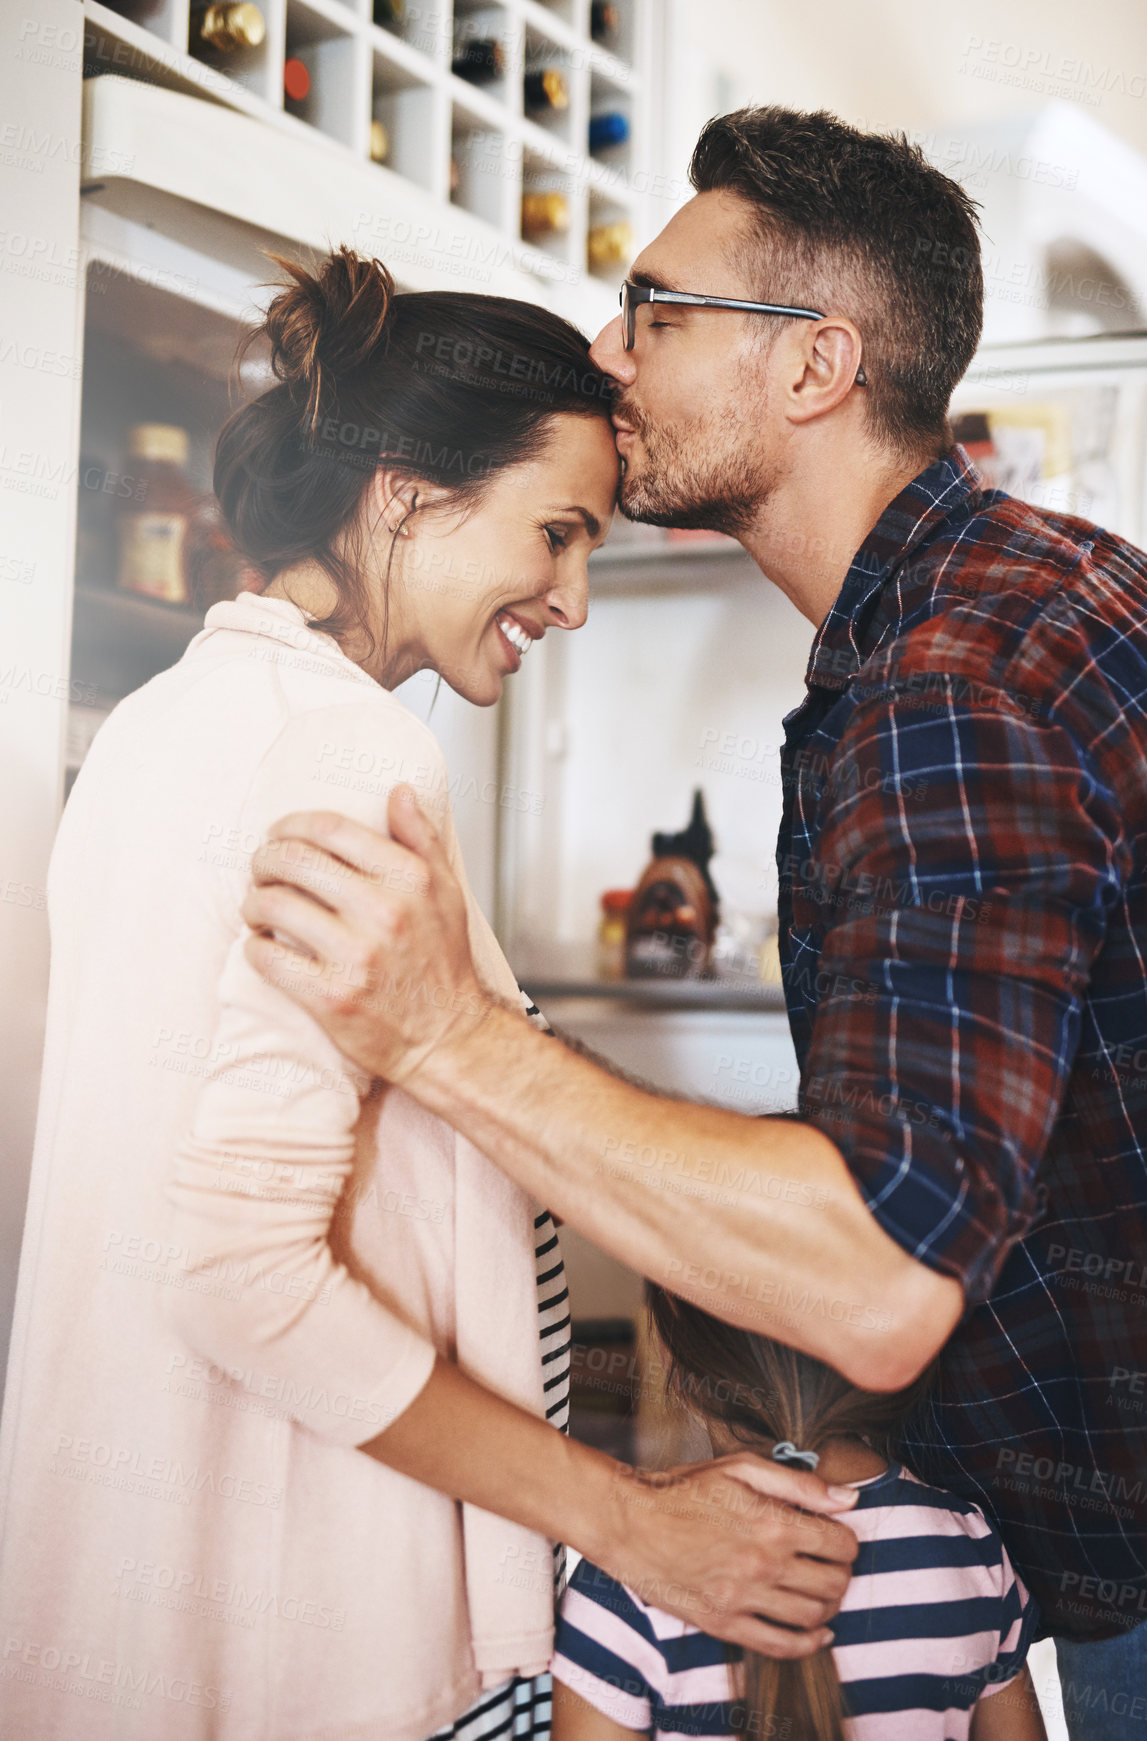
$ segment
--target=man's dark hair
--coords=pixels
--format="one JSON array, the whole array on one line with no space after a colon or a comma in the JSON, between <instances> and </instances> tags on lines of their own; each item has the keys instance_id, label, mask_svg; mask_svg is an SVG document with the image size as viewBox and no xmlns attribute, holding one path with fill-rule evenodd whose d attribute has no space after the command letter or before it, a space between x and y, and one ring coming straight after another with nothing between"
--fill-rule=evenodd
<instances>
[{"instance_id":1,"label":"man's dark hair","mask_svg":"<svg viewBox=\"0 0 1147 1741\"><path fill-rule=\"evenodd\" d=\"M863 133L825 111L806 113L771 106L745 108L707 122L693 153L689 174L697 193L726 190L744 199L755 213L746 253L738 258L760 298L849 315L861 332L870 428L875 439L899 452L939 451L951 441L946 415L951 395L974 355L982 327L983 286L974 202L956 182L934 167L906 136Z\"/></svg>"}]
</instances>

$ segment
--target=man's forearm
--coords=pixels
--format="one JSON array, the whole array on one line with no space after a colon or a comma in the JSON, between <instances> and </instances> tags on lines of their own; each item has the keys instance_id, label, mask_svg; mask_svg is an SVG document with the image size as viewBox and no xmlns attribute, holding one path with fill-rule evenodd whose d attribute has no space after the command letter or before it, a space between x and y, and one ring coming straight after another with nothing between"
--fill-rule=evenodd
<instances>
[{"instance_id":1,"label":"man's forearm","mask_svg":"<svg viewBox=\"0 0 1147 1741\"><path fill-rule=\"evenodd\" d=\"M252 860L253 886L241 909L252 933L243 947L253 966L312 1011L349 1059L404 1088L459 1129L529 1191L612 1255L722 1318L821 1356L861 1387L896 1390L922 1371L958 1322L964 1301L960 1284L915 1262L875 1222L840 1152L823 1133L798 1121L757 1119L648 1094L573 1053L483 992L471 958L467 904L441 840L406 788L396 788L388 809L390 840L334 812L285 817Z\"/></svg>"},{"instance_id":2,"label":"man's forearm","mask_svg":"<svg viewBox=\"0 0 1147 1741\"><path fill-rule=\"evenodd\" d=\"M813 1126L787 1120L757 1119L643 1092L575 1054L504 1006L493 1006L477 1026L469 1025L427 1057L407 1088L496 1160L507 1173L600 1248L730 1323L768 1335L822 1358L868 1389L898 1388L921 1370L957 1323L963 1303L959 1285L918 1265L876 1224L835 1144Z\"/></svg>"}]
</instances>

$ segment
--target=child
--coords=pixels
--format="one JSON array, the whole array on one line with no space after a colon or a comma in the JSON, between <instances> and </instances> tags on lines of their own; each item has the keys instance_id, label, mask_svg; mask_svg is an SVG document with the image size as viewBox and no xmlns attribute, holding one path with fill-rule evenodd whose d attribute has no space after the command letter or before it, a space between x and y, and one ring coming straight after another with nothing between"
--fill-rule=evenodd
<instances>
[{"instance_id":1,"label":"child","mask_svg":"<svg viewBox=\"0 0 1147 1741\"><path fill-rule=\"evenodd\" d=\"M841 1515L861 1541L851 1581L833 1622L834 1646L800 1662L776 1661L723 1644L659 1610L585 1560L579 1562L563 1600L555 1644L553 1741L627 1741L630 1736L774 1737L778 1741L1047 1741L1025 1659L1038 1617L1038 1607L1013 1569L998 1534L975 1506L918 1481L889 1456L900 1428L926 1393L930 1372L902 1393L860 1392L821 1361L714 1319L696 1306L649 1286L651 1317L669 1359L669 1387L707 1427L717 1455L747 1447L817 1471L831 1483L851 1483L861 1493L855 1509Z\"/></svg>"}]
</instances>

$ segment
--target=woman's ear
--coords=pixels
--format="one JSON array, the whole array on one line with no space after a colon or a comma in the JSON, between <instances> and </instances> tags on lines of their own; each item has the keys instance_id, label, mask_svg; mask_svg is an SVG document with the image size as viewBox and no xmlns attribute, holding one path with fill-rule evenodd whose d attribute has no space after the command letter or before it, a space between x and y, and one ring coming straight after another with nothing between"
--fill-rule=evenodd
<instances>
[{"instance_id":1,"label":"woman's ear","mask_svg":"<svg viewBox=\"0 0 1147 1741\"><path fill-rule=\"evenodd\" d=\"M392 533L409 536L410 528L406 523L414 510L419 492L418 482L399 469L379 466L373 476L371 486L371 504L372 516L379 518Z\"/></svg>"}]
</instances>

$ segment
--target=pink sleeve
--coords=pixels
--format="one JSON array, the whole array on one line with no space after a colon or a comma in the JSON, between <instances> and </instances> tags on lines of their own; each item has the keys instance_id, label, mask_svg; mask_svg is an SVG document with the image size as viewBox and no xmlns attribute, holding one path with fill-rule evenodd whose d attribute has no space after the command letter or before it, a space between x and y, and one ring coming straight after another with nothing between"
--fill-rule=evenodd
<instances>
[{"instance_id":1,"label":"pink sleeve","mask_svg":"<svg viewBox=\"0 0 1147 1741\"><path fill-rule=\"evenodd\" d=\"M1039 1614L1038 1606L1013 1566L1001 1541L1001 1561L999 1570L1001 1611L998 1648L994 1663L990 1667L990 1676L980 1696L986 1698L1011 1683L1023 1668L1034 1633Z\"/></svg>"}]
</instances>

